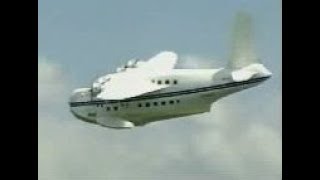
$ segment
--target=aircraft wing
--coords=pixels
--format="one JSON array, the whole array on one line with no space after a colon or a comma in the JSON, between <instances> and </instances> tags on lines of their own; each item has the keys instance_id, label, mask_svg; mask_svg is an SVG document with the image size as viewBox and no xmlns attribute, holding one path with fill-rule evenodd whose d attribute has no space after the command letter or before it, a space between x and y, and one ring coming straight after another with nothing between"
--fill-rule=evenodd
<instances>
[{"instance_id":1,"label":"aircraft wing","mask_svg":"<svg viewBox=\"0 0 320 180\"><path fill-rule=\"evenodd\" d=\"M129 98L141 95L147 93L156 91L170 86L168 85L160 85L151 82L151 79L160 75L166 74L173 69L177 61L177 55L172 52L166 51L158 54L146 62L140 63L137 68L129 68L122 72L117 73L112 76L110 81L106 82L107 83L101 85L101 92L97 96L98 98L108 100L120 100Z\"/></svg>"},{"instance_id":2,"label":"aircraft wing","mask_svg":"<svg viewBox=\"0 0 320 180\"><path fill-rule=\"evenodd\" d=\"M177 62L178 56L173 52L165 51L156 55L150 59L146 62L141 65L138 69L142 71L151 73L155 74L162 73L166 73L171 70L173 69Z\"/></svg>"},{"instance_id":3,"label":"aircraft wing","mask_svg":"<svg viewBox=\"0 0 320 180\"><path fill-rule=\"evenodd\" d=\"M122 76L117 78L114 78L109 82L102 86L102 90L97 96L98 98L108 100L120 100L129 98L141 95L147 93L156 91L170 86L168 85L159 85L155 83L152 83L150 79L144 78L140 76L138 77L133 74L126 74L126 76Z\"/></svg>"}]
</instances>

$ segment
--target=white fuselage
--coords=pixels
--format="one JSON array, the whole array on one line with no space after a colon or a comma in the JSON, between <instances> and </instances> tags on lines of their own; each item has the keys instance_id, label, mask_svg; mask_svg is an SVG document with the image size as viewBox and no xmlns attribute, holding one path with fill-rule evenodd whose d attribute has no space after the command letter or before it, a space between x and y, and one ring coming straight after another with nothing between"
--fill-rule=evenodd
<instances>
[{"instance_id":1,"label":"white fuselage","mask_svg":"<svg viewBox=\"0 0 320 180\"><path fill-rule=\"evenodd\" d=\"M267 79L268 76L262 77L256 76L246 81L238 82L234 82L229 71L225 69L174 69L168 74L150 78L150 82L164 84L168 83L170 87L154 92L122 100L102 100L94 97L91 93L90 88L86 88L80 89L73 94L70 101L71 112L79 119L89 122L96 123L97 114L109 117L117 117L131 122L138 126L140 126L151 122L202 113L210 111L211 104L220 98L247 88L253 87ZM135 82L128 82L133 87L135 86Z\"/></svg>"}]
</instances>

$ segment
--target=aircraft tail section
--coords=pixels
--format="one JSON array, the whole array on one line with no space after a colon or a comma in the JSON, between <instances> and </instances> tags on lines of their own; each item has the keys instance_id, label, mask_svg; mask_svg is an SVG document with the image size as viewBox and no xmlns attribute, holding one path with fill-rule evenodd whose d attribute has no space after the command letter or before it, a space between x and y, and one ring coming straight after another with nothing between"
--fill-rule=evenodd
<instances>
[{"instance_id":1,"label":"aircraft tail section","mask_svg":"<svg viewBox=\"0 0 320 180\"><path fill-rule=\"evenodd\" d=\"M252 25L251 18L248 14L243 12L239 12L236 16L234 25L233 29L232 46L232 50L230 59L229 63L229 67L233 69L238 69L249 65L255 63L259 63L258 59L254 51L252 44Z\"/></svg>"},{"instance_id":2,"label":"aircraft tail section","mask_svg":"<svg viewBox=\"0 0 320 180\"><path fill-rule=\"evenodd\" d=\"M228 63L228 68L232 70L232 76L235 81L241 81L246 80L257 74L264 76L270 76L271 72L264 67L257 56L254 50L253 44L252 21L250 15L244 12L239 12L236 16L234 25L233 30L232 47L229 64Z\"/></svg>"}]
</instances>

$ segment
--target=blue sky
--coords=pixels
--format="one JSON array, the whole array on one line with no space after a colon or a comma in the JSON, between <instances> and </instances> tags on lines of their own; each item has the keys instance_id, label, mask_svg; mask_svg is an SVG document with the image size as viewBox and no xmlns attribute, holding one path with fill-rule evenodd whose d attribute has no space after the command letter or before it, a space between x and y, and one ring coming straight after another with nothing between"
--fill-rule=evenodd
<instances>
[{"instance_id":1,"label":"blue sky","mask_svg":"<svg viewBox=\"0 0 320 180\"><path fill-rule=\"evenodd\" d=\"M282 67L281 0L200 0L196 1L170 0L155 1L151 0L39 0L38 17L39 38L38 57L38 91L38 103L39 141L38 145L39 179L125 179L220 179L224 180L235 179L281 179L281 146L282 142L281 127ZM157 123L130 131L116 131L84 123L75 119L69 112L67 104L69 94L73 88L87 86L98 75L114 72L116 68L130 59L135 57L146 59L164 50L176 51L182 63L190 60L201 68L218 67L227 63L230 47L230 38L234 16L239 10L246 11L252 15L254 28L254 39L256 50L263 63L273 72L273 77L262 85L225 98L213 105L212 112L202 115Z\"/></svg>"},{"instance_id":2,"label":"blue sky","mask_svg":"<svg viewBox=\"0 0 320 180\"><path fill-rule=\"evenodd\" d=\"M264 62L273 71L280 71L279 64L281 64L281 8L279 0L250 1L240 0L206 1L202 0L198 1L168 0L157 1L147 0L125 1L92 0L88 1L80 0L39 0L39 56L45 56L58 62L72 74L72 78L78 83L89 83L95 74L113 71L121 63L133 57L147 58L163 50L175 50L179 55L194 54L216 59L223 62L227 60L229 49L230 33L235 13L240 10L244 10L252 14L255 21L256 48Z\"/></svg>"}]
</instances>

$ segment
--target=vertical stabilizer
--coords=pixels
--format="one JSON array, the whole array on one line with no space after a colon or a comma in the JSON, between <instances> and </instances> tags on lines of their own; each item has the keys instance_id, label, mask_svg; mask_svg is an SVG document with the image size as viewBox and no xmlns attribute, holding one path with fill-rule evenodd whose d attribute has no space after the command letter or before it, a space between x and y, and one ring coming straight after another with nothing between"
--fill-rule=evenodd
<instances>
[{"instance_id":1,"label":"vertical stabilizer","mask_svg":"<svg viewBox=\"0 0 320 180\"><path fill-rule=\"evenodd\" d=\"M253 48L252 29L252 24L250 15L244 12L238 12L235 19L235 23L233 28L232 47L231 55L230 59L229 66L232 69L239 69L255 63L259 63L256 55Z\"/></svg>"},{"instance_id":2,"label":"vertical stabilizer","mask_svg":"<svg viewBox=\"0 0 320 180\"><path fill-rule=\"evenodd\" d=\"M232 48L231 55L228 67L231 71L232 77L234 81L245 81L255 76L263 77L267 76L271 76L271 72L267 69L260 63L258 58L255 53L253 46L253 38L251 16L246 13L240 12L236 14L235 22L233 31Z\"/></svg>"}]
</instances>

